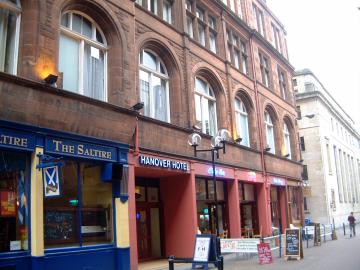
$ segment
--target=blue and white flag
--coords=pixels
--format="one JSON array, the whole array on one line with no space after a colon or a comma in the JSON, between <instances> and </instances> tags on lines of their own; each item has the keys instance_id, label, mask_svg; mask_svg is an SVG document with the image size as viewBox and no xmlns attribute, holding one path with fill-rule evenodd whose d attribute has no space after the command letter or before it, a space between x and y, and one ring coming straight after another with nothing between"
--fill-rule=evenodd
<instances>
[{"instance_id":1,"label":"blue and white flag","mask_svg":"<svg viewBox=\"0 0 360 270\"><path fill-rule=\"evenodd\" d=\"M61 195L60 186L59 167L57 166L51 166L53 167L49 167L43 168L44 188L44 196L47 197L54 197L59 196Z\"/></svg>"}]
</instances>

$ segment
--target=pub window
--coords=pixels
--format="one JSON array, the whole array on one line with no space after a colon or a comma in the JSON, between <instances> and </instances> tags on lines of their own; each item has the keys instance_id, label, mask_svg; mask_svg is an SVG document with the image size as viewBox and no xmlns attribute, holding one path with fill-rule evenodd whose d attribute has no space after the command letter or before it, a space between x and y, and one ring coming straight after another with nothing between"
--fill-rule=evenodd
<instances>
[{"instance_id":1,"label":"pub window","mask_svg":"<svg viewBox=\"0 0 360 270\"><path fill-rule=\"evenodd\" d=\"M61 20L61 27L59 53L59 70L63 75L63 88L79 94L104 101L108 100L106 88L107 80L107 46L105 38L101 30L91 18L75 12L67 12L62 15Z\"/></svg>"},{"instance_id":2,"label":"pub window","mask_svg":"<svg viewBox=\"0 0 360 270\"><path fill-rule=\"evenodd\" d=\"M78 162L66 160L64 166L61 167L60 188L62 194L58 197L44 197L44 236L45 248L51 248L71 246L82 246L109 243L113 243L113 225L112 184L101 182L101 165L96 163Z\"/></svg>"},{"instance_id":3,"label":"pub window","mask_svg":"<svg viewBox=\"0 0 360 270\"><path fill-rule=\"evenodd\" d=\"M21 11L20 1L18 0L4 0L0 2L0 71L16 75L17 69L18 50L19 44L20 20Z\"/></svg>"},{"instance_id":4,"label":"pub window","mask_svg":"<svg viewBox=\"0 0 360 270\"><path fill-rule=\"evenodd\" d=\"M288 187L289 201L292 221L297 221L301 220L301 207L300 201L301 203L301 198L300 193L301 195L300 188L298 187L290 186Z\"/></svg>"},{"instance_id":5,"label":"pub window","mask_svg":"<svg viewBox=\"0 0 360 270\"><path fill-rule=\"evenodd\" d=\"M4 151L0 151L0 253L5 252L25 251L29 249L28 235L29 231L29 192L28 187L29 169L29 158L24 154Z\"/></svg>"}]
</instances>

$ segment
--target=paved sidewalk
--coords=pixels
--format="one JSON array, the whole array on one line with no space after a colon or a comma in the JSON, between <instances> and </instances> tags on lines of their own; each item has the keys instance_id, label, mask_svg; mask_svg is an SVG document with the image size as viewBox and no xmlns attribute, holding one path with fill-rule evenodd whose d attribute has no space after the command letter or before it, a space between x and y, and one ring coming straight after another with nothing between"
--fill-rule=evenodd
<instances>
[{"instance_id":1,"label":"paved sidewalk","mask_svg":"<svg viewBox=\"0 0 360 270\"><path fill-rule=\"evenodd\" d=\"M233 254L225 256L224 269L227 270L239 270L243 269L250 270L258 269L271 270L280 270L284 269L299 270L307 269L312 270L360 270L360 236L350 238L349 235L343 236L343 232L339 230L337 233L338 240L329 240L325 242L322 242L321 246L310 246L306 249L306 241L304 241L304 259L299 261L295 260L287 261L283 257L279 259L279 251L273 251L273 263L268 265L259 265L257 256L246 258ZM175 265L175 270L186 270L191 269L191 264L186 265ZM216 269L212 265L209 269Z\"/></svg>"}]
</instances>

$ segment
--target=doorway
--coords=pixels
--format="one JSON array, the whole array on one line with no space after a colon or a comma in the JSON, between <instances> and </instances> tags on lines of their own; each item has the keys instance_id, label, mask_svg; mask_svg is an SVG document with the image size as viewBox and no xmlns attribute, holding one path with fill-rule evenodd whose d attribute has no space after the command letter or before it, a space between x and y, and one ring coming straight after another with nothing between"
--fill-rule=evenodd
<instances>
[{"instance_id":1,"label":"doorway","mask_svg":"<svg viewBox=\"0 0 360 270\"><path fill-rule=\"evenodd\" d=\"M161 216L162 208L161 208L159 183L157 180L149 179L136 179L136 214L137 236L138 253L139 261L157 259L162 257L162 249Z\"/></svg>"}]
</instances>

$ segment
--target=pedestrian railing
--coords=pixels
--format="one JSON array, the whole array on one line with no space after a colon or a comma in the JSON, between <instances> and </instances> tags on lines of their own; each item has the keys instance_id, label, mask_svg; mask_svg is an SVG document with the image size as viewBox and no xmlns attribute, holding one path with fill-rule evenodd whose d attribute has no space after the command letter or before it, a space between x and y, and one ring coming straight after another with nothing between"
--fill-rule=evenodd
<instances>
[{"instance_id":1,"label":"pedestrian railing","mask_svg":"<svg viewBox=\"0 0 360 270\"><path fill-rule=\"evenodd\" d=\"M281 234L272 236L268 237L264 237L260 240L264 243L268 243L270 247L271 251L278 250L279 250L279 257L282 257L283 251L284 246L285 248L285 234Z\"/></svg>"}]
</instances>

